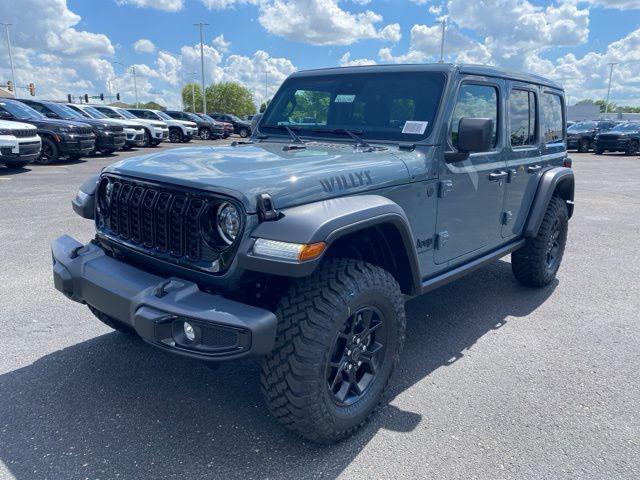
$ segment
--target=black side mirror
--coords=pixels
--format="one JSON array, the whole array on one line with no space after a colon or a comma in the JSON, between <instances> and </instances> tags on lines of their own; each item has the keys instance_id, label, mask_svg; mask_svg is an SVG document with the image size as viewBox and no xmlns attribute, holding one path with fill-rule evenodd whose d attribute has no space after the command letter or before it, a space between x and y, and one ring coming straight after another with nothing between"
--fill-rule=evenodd
<instances>
[{"instance_id":1,"label":"black side mirror","mask_svg":"<svg viewBox=\"0 0 640 480\"><path fill-rule=\"evenodd\" d=\"M457 140L458 152L445 153L445 162L450 163L466 160L470 153L488 151L492 148L493 134L493 120L486 118L470 118L466 117L460 119L458 129L458 135Z\"/></svg>"},{"instance_id":2,"label":"black side mirror","mask_svg":"<svg viewBox=\"0 0 640 480\"><path fill-rule=\"evenodd\" d=\"M56 119L61 118L56 113L52 112L47 112L46 111L45 116L49 118Z\"/></svg>"}]
</instances>

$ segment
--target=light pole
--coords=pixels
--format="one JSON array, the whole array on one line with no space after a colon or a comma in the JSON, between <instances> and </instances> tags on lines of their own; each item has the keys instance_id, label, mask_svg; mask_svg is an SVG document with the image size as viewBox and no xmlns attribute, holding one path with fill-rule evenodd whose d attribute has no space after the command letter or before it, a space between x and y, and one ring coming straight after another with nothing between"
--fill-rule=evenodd
<instances>
[{"instance_id":1,"label":"light pole","mask_svg":"<svg viewBox=\"0 0 640 480\"><path fill-rule=\"evenodd\" d=\"M139 103L138 100L137 83L136 74L136 70L134 65L126 65L118 61L111 62L120 65L126 68L131 68L131 69L133 73L134 84L135 100L136 101L135 105L137 108Z\"/></svg>"},{"instance_id":2,"label":"light pole","mask_svg":"<svg viewBox=\"0 0 640 480\"><path fill-rule=\"evenodd\" d=\"M203 26L207 26L210 24L204 23L197 23L193 25L199 27L200 39L201 66L201 79L202 97L202 101L203 113L206 114L207 112L206 108L205 93L204 68L204 60L203 37Z\"/></svg>"},{"instance_id":3,"label":"light pole","mask_svg":"<svg viewBox=\"0 0 640 480\"><path fill-rule=\"evenodd\" d=\"M266 103L268 96L268 72L269 71L265 70L265 103Z\"/></svg>"},{"instance_id":4,"label":"light pole","mask_svg":"<svg viewBox=\"0 0 640 480\"><path fill-rule=\"evenodd\" d=\"M197 72L192 72L188 74L187 74L186 78L192 80L188 83L191 83L192 97L192 110L194 114L195 112L195 81L194 81L197 76Z\"/></svg>"},{"instance_id":5,"label":"light pole","mask_svg":"<svg viewBox=\"0 0 640 480\"><path fill-rule=\"evenodd\" d=\"M14 65L13 64L11 44L10 40L9 27L13 24L7 23L0 23L0 25L5 27L6 36L10 65L12 77L12 81L14 86L14 97L18 99L18 90L17 85L15 79Z\"/></svg>"},{"instance_id":6,"label":"light pole","mask_svg":"<svg viewBox=\"0 0 640 480\"><path fill-rule=\"evenodd\" d=\"M110 79L107 79L108 92L109 96L109 103L113 103L113 99L111 85L114 80L118 78L119 77L114 77Z\"/></svg>"},{"instance_id":7,"label":"light pole","mask_svg":"<svg viewBox=\"0 0 640 480\"><path fill-rule=\"evenodd\" d=\"M446 18L444 18L440 21L436 23L441 24L442 28L441 39L441 43L440 58L439 63L444 63L444 47L445 43L446 23Z\"/></svg>"},{"instance_id":8,"label":"light pole","mask_svg":"<svg viewBox=\"0 0 640 480\"><path fill-rule=\"evenodd\" d=\"M605 119L608 114L609 101L610 95L611 86L613 69L615 68L613 67L619 63L617 62L611 62L607 64L610 66L610 73L609 77L607 94L605 104L605 111L604 113Z\"/></svg>"}]
</instances>

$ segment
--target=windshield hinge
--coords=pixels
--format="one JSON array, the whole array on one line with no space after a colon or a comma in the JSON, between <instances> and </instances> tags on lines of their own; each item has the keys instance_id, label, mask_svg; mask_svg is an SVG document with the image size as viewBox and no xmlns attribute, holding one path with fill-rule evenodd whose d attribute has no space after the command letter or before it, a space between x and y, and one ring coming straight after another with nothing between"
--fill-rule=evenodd
<instances>
[{"instance_id":1,"label":"windshield hinge","mask_svg":"<svg viewBox=\"0 0 640 480\"><path fill-rule=\"evenodd\" d=\"M259 217L261 221L271 221L279 219L279 213L276 209L271 196L267 193L263 193L258 195L257 204L259 212Z\"/></svg>"},{"instance_id":2,"label":"windshield hinge","mask_svg":"<svg viewBox=\"0 0 640 480\"><path fill-rule=\"evenodd\" d=\"M398 144L398 149L401 150L406 150L411 151L415 150L416 146L415 144L405 143L402 143Z\"/></svg>"}]
</instances>

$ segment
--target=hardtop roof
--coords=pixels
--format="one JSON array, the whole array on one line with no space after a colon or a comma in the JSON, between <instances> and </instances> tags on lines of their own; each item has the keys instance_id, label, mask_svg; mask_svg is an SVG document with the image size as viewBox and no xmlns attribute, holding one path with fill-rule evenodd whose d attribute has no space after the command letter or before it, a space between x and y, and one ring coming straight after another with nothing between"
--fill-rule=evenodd
<instances>
[{"instance_id":1,"label":"hardtop roof","mask_svg":"<svg viewBox=\"0 0 640 480\"><path fill-rule=\"evenodd\" d=\"M558 83L550 79L534 74L512 71L498 67L481 65L464 64L434 63L432 64L402 64L368 65L359 66L339 67L305 70L293 73L291 77L308 77L332 74L379 73L388 72L437 72L452 73L457 72L474 75L502 78L541 85L551 87L563 91L563 87Z\"/></svg>"}]
</instances>

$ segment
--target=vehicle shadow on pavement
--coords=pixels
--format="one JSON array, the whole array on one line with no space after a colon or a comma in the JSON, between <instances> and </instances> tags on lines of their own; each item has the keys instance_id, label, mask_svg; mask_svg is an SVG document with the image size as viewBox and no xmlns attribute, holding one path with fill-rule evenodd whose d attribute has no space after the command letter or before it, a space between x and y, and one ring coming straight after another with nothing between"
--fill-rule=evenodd
<instances>
[{"instance_id":1,"label":"vehicle shadow on pavement","mask_svg":"<svg viewBox=\"0 0 640 480\"><path fill-rule=\"evenodd\" d=\"M1 165L0 166L0 177L5 176L17 175L19 174L26 173L31 171L31 168L27 167L17 168L8 168Z\"/></svg>"},{"instance_id":2,"label":"vehicle shadow on pavement","mask_svg":"<svg viewBox=\"0 0 640 480\"><path fill-rule=\"evenodd\" d=\"M303 441L281 428L269 415L262 402L259 386L259 362L254 360L225 364L215 371L198 362L164 353L133 338L117 333L109 333L45 356L28 366L0 376L0 459L17 480L84 478L185 478L334 478L344 470L380 430L407 432L416 428L422 420L421 414L402 410L392 404L382 407L371 423L353 437L335 446L318 446ZM539 291L522 287L512 277L509 263L501 261L407 304L408 322L407 341L401 364L390 388L389 402L437 369L464 360L464 353L485 334L531 313L552 294L556 284Z\"/></svg>"}]
</instances>

